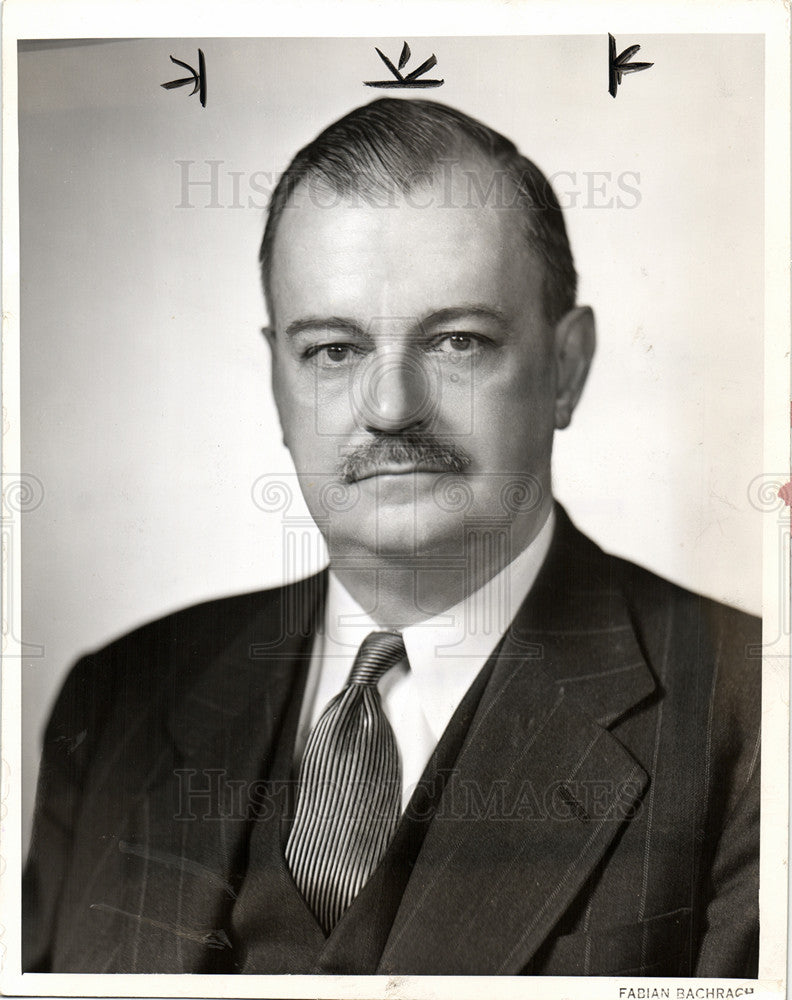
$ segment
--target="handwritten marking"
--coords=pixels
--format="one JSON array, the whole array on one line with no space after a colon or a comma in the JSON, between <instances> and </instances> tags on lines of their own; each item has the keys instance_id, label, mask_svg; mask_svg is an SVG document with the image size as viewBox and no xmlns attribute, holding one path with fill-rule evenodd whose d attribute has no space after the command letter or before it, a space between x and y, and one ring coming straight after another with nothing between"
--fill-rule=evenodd
<instances>
[{"instance_id":1,"label":"handwritten marking","mask_svg":"<svg viewBox=\"0 0 792 1000\"><path fill-rule=\"evenodd\" d=\"M423 89L439 87L444 83L444 79L418 79L437 64L437 57L433 54L416 69L406 75L401 72L405 67L411 56L411 50L405 40L399 59L398 68L377 46L375 49L382 61L393 75L394 79L389 79L377 81L364 81L364 85L371 87L390 89Z\"/></svg>"},{"instance_id":2,"label":"handwritten marking","mask_svg":"<svg viewBox=\"0 0 792 1000\"><path fill-rule=\"evenodd\" d=\"M161 84L162 88L169 90L192 84L194 85L189 97L198 92L201 105L205 108L207 97L206 65L203 51L199 47L198 52L199 65L197 71L188 64L177 59L171 55L170 58L173 63L182 67L191 73L190 77L178 79Z\"/></svg>"},{"instance_id":3,"label":"handwritten marking","mask_svg":"<svg viewBox=\"0 0 792 1000\"><path fill-rule=\"evenodd\" d=\"M206 931L193 931L180 928L176 925L148 918L141 915L129 912L108 904L100 903L92 903L89 908L95 910L111 913L130 918L140 923L144 923L162 930L168 931L182 938L217 949L230 948L231 942L223 929L213 929Z\"/></svg>"},{"instance_id":4,"label":"handwritten marking","mask_svg":"<svg viewBox=\"0 0 792 1000\"><path fill-rule=\"evenodd\" d=\"M618 87L621 83L624 74L642 71L652 67L654 63L632 62L628 61L641 49L639 44L631 45L617 56L615 37L609 33L609 92L614 99L617 95Z\"/></svg>"},{"instance_id":5,"label":"handwritten marking","mask_svg":"<svg viewBox=\"0 0 792 1000\"><path fill-rule=\"evenodd\" d=\"M558 792L560 797L569 807L576 818L582 822L587 823L591 821L590 815L584 807L565 784L561 784L558 788Z\"/></svg>"},{"instance_id":6,"label":"handwritten marking","mask_svg":"<svg viewBox=\"0 0 792 1000\"><path fill-rule=\"evenodd\" d=\"M87 730L84 730L72 737L68 736L61 736L56 738L55 742L61 746L65 751L67 755L71 755L81 744L85 739L87 735Z\"/></svg>"},{"instance_id":7,"label":"handwritten marking","mask_svg":"<svg viewBox=\"0 0 792 1000\"><path fill-rule=\"evenodd\" d=\"M220 889L233 899L238 896L229 883L221 876L195 861L162 851L152 849L124 841L119 841L118 846L120 852L132 855L182 871L186 871L193 875L206 879L212 885Z\"/></svg>"}]
</instances>

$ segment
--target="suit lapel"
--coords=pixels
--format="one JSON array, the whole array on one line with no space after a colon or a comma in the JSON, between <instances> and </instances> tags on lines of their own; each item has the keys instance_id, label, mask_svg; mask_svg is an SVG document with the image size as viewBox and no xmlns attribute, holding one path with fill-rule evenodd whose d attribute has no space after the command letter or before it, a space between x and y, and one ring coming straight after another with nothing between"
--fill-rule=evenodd
<instances>
[{"instance_id":1,"label":"suit lapel","mask_svg":"<svg viewBox=\"0 0 792 1000\"><path fill-rule=\"evenodd\" d=\"M295 680L301 680L295 667L306 663L311 651L317 618L320 614L326 585L326 572L279 591L200 674L181 702L175 702L166 721L174 744L183 756L188 767L198 762L208 767L230 766L246 776L259 774L274 745Z\"/></svg>"},{"instance_id":2,"label":"suit lapel","mask_svg":"<svg viewBox=\"0 0 792 1000\"><path fill-rule=\"evenodd\" d=\"M609 559L575 530L560 507L554 543L535 587L504 638L490 679L417 861L381 960L379 972L443 974L517 974L522 970L583 887L643 794L648 778L639 764L606 728L653 692L655 685L629 621L625 600L611 584Z\"/></svg>"}]
</instances>

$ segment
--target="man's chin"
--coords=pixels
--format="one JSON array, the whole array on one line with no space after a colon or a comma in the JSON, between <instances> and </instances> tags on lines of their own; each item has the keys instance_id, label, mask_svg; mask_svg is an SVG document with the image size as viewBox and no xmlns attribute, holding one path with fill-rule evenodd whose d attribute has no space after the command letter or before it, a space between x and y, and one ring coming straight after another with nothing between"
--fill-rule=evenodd
<instances>
[{"instance_id":1,"label":"man's chin","mask_svg":"<svg viewBox=\"0 0 792 1000\"><path fill-rule=\"evenodd\" d=\"M359 501L353 509L333 516L330 520L330 539L331 556L354 552L359 556L377 561L381 558L409 560L431 556L459 554L464 548L464 528L461 516L440 509L429 488L424 497L416 498L415 493L401 482L381 483L376 496L367 496L365 489L361 489ZM361 481L360 486L364 488L366 481ZM391 477L396 481L402 477Z\"/></svg>"}]
</instances>

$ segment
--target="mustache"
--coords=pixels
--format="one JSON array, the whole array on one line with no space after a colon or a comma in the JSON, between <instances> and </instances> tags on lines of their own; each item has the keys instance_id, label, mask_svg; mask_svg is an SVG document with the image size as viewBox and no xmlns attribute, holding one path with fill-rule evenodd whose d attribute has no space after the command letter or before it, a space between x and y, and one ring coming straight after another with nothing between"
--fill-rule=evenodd
<instances>
[{"instance_id":1,"label":"mustache","mask_svg":"<svg viewBox=\"0 0 792 1000\"><path fill-rule=\"evenodd\" d=\"M453 442L445 442L427 435L406 432L398 435L380 435L355 448L344 457L339 466L338 473L342 482L350 484L377 474L380 469L393 465L429 465L440 472L461 473L471 464L471 458Z\"/></svg>"}]
</instances>

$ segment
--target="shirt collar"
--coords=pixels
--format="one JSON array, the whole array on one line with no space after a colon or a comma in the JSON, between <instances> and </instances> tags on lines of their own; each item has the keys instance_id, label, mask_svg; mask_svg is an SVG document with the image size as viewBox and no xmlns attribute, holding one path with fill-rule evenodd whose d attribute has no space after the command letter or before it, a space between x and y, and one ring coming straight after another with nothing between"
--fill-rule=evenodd
<instances>
[{"instance_id":1,"label":"shirt collar","mask_svg":"<svg viewBox=\"0 0 792 1000\"><path fill-rule=\"evenodd\" d=\"M411 672L425 717L435 737L439 740L466 691L505 633L514 616L532 588L550 546L556 516L552 509L535 539L505 567L481 587L453 607L427 620L405 628L402 632ZM365 636L371 631L380 627L349 594L331 570L329 578L325 620L325 642L339 652L347 651L351 661Z\"/></svg>"}]
</instances>

